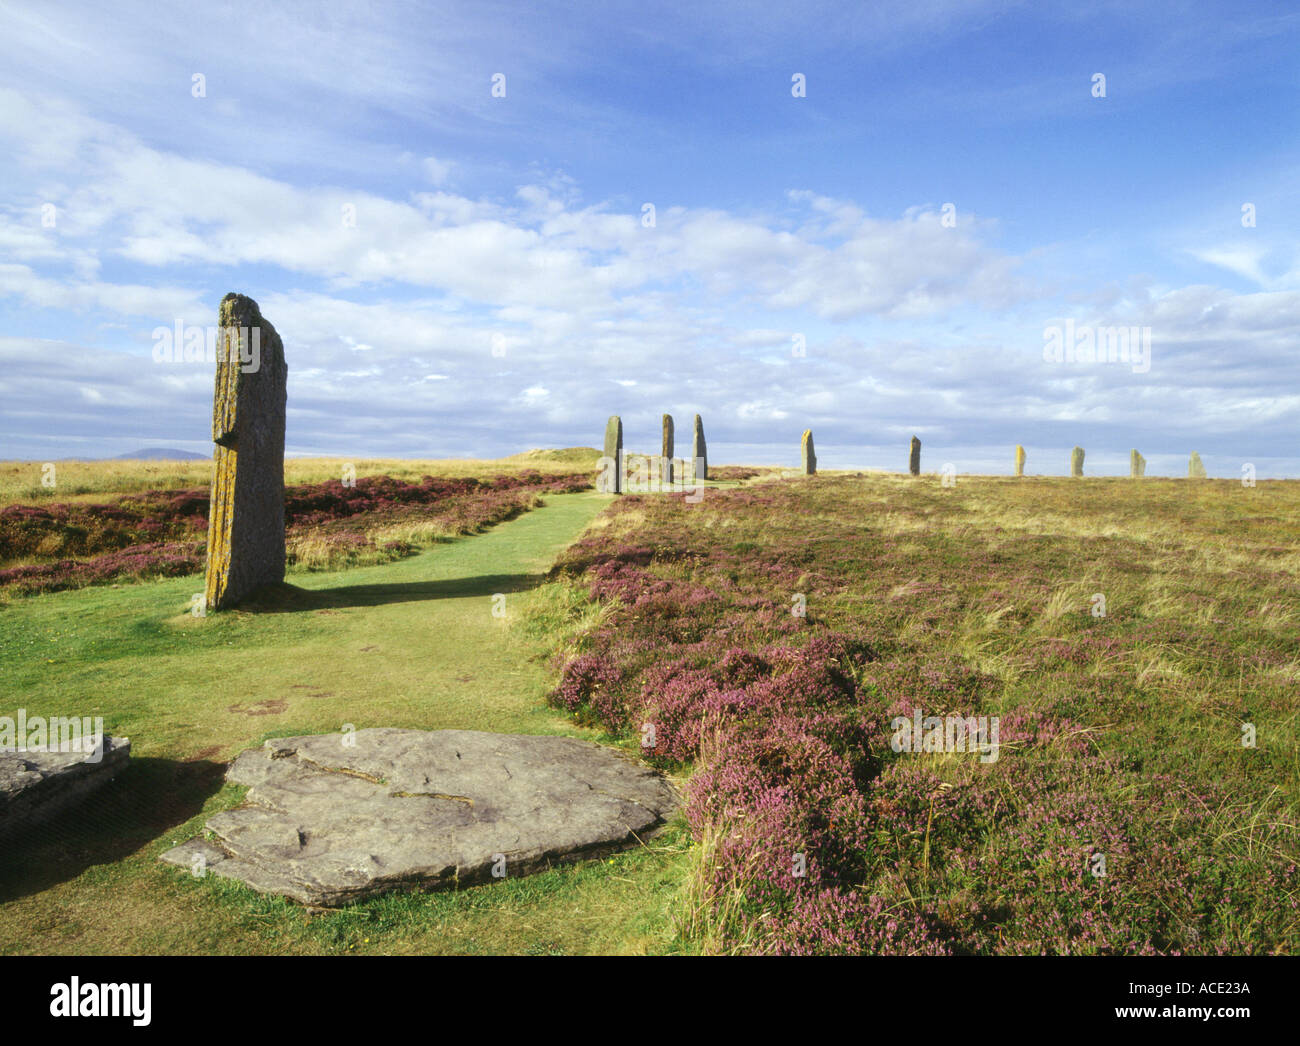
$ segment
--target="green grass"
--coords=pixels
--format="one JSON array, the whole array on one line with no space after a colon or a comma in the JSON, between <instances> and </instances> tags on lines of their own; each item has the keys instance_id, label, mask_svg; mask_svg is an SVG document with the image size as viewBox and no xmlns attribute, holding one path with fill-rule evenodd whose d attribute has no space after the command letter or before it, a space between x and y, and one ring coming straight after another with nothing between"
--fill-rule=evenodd
<instances>
[{"instance_id":1,"label":"green grass","mask_svg":"<svg viewBox=\"0 0 1300 1046\"><path fill-rule=\"evenodd\" d=\"M237 804L243 790L223 783L224 762L267 737L384 725L424 729L461 728L584 736L579 727L544 704L552 676L536 621L545 621L560 586L540 586L551 562L591 521L608 499L589 493L548 497L546 506L477 537L455 540L395 564L300 576L257 609L194 619L187 610L199 576L14 599L0 610L0 710L5 714L103 716L108 732L132 739L132 766L74 822L0 856L0 951L73 953L586 952L659 951L672 947L666 905L683 872L687 838L679 826L606 863L559 868L531 878L452 893L387 897L336 912L316 914L228 883L195 880L156 859L163 850L195 834L212 812ZM505 618L492 616L492 595L505 593Z\"/></svg>"}]
</instances>

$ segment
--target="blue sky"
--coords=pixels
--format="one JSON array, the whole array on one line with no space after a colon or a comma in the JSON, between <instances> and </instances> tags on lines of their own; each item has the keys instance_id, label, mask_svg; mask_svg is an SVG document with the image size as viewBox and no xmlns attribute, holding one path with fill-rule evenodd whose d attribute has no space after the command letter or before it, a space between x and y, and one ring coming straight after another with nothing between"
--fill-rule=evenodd
<instances>
[{"instance_id":1,"label":"blue sky","mask_svg":"<svg viewBox=\"0 0 1300 1046\"><path fill-rule=\"evenodd\" d=\"M214 324L218 300L231 289L254 296L284 338L290 374L288 452L345 456L496 456L535 446L596 445L608 413L622 414L630 448L653 449L660 413L703 414L713 460L795 463L802 429L812 427L823 465L903 468L910 435L923 439L925 468L1009 472L1014 443L1026 444L1029 472L1065 473L1072 445L1087 447L1089 473L1123 473L1136 446L1155 472L1182 474L1194 448L1216 475L1300 476L1300 109L1300 13L1283 4L1027 4L916 0L870 4L232 4L161 13L153 4L0 3L0 459L102 456L158 444L207 453L212 365L154 362L155 328ZM1069 321L1078 329L1150 329L1150 366L1045 360L1046 332ZM793 74L806 77L806 97L792 96Z\"/></svg>"}]
</instances>

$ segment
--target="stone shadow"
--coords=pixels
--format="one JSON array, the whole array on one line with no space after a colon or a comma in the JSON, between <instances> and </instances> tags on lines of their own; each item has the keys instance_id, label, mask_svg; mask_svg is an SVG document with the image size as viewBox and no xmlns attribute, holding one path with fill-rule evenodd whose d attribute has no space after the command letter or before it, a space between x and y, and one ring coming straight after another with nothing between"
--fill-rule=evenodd
<instances>
[{"instance_id":1,"label":"stone shadow","mask_svg":"<svg viewBox=\"0 0 1300 1046\"><path fill-rule=\"evenodd\" d=\"M543 583L546 577L544 573L529 574L497 574L412 582L345 585L323 589L308 589L286 583L264 587L239 606L239 610L255 613L293 613L357 607L367 607L428 600L473 597L489 598L496 593L518 593L534 588Z\"/></svg>"},{"instance_id":2,"label":"stone shadow","mask_svg":"<svg viewBox=\"0 0 1300 1046\"><path fill-rule=\"evenodd\" d=\"M205 802L223 787L227 764L201 759L183 762L165 759L132 757L128 765L113 779L49 821L0 838L0 903L33 894L75 878L93 866L110 865L129 857L170 830L200 814Z\"/></svg>"}]
</instances>

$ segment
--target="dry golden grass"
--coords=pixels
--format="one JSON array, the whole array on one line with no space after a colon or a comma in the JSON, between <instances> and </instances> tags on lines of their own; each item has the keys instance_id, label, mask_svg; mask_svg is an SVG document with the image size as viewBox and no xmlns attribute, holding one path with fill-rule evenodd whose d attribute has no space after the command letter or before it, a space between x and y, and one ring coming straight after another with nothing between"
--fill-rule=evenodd
<instances>
[{"instance_id":1,"label":"dry golden grass","mask_svg":"<svg viewBox=\"0 0 1300 1046\"><path fill-rule=\"evenodd\" d=\"M211 460L177 461L110 460L106 461L54 461L54 488L41 486L43 462L0 461L0 507L14 503L97 501L150 489L189 489L209 486L212 476ZM478 478L533 469L541 472L583 474L594 473L601 452L591 447L548 450L532 450L500 459L427 459L292 457L285 459L286 485L312 484L343 477L345 465L353 466L357 478L384 475L415 482L427 475L455 478L468 477Z\"/></svg>"}]
</instances>

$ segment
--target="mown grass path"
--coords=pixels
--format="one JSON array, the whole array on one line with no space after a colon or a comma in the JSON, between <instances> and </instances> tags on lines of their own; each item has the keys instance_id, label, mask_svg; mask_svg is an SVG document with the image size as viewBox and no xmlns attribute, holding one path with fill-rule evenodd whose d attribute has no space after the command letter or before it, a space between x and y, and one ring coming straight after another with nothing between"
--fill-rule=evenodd
<instances>
[{"instance_id":1,"label":"mown grass path","mask_svg":"<svg viewBox=\"0 0 1300 1046\"><path fill-rule=\"evenodd\" d=\"M198 831L209 813L237 803L241 790L222 784L225 762L266 737L379 726L580 734L579 728L544 704L550 677L539 643L515 626L555 556L589 524L608 499L586 493L548 497L546 506L475 537L454 540L397 563L342 572L290 575L292 588L258 610L194 618L186 607L202 581L195 577L86 589L13 600L0 611L0 714L103 716L107 731L132 738L132 766L84 815L34 841L0 850L0 951L64 953L410 951L563 952L660 950L669 945L664 909L684 866L681 833L670 829L655 846L613 859L459 893L382 898L341 912L315 915L222 882L193 880L155 860L161 851ZM504 595L504 618L492 614L496 594Z\"/></svg>"}]
</instances>

